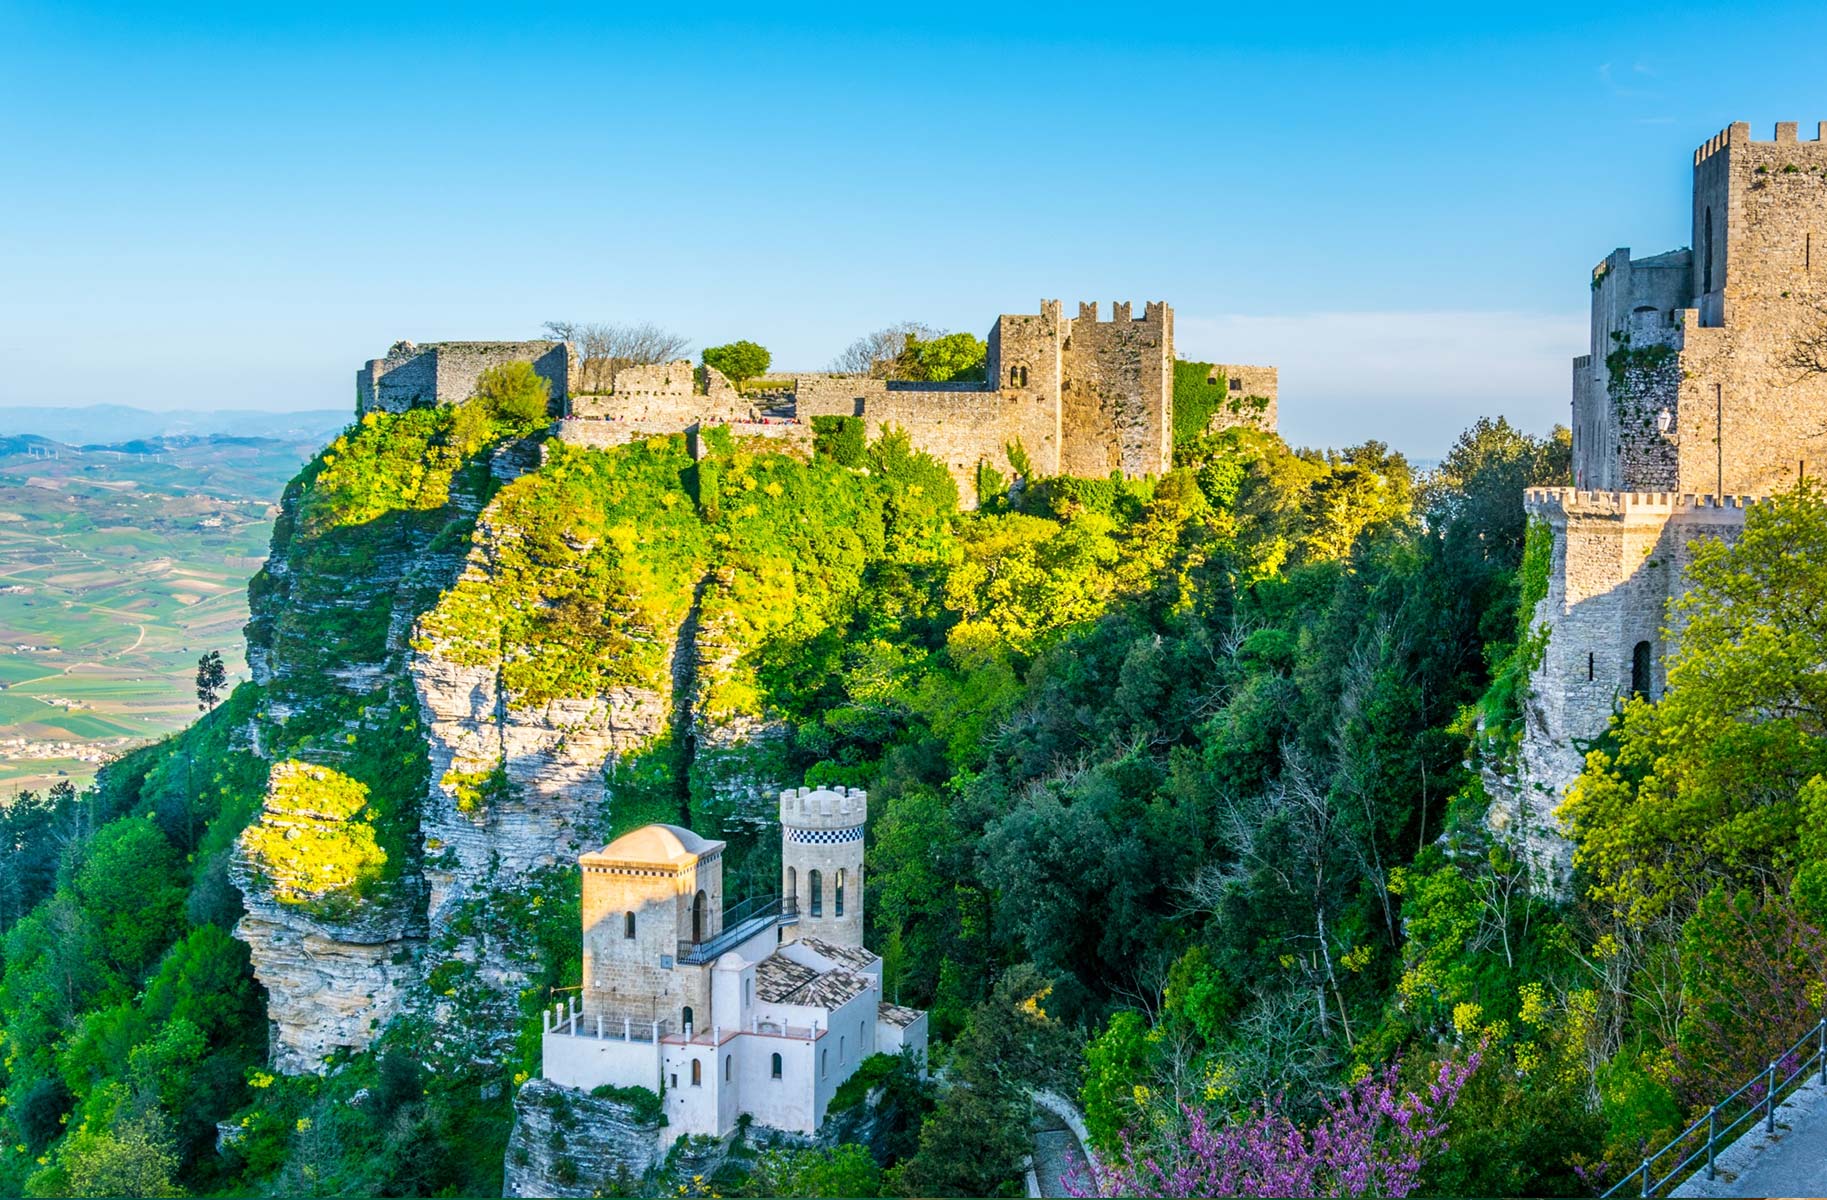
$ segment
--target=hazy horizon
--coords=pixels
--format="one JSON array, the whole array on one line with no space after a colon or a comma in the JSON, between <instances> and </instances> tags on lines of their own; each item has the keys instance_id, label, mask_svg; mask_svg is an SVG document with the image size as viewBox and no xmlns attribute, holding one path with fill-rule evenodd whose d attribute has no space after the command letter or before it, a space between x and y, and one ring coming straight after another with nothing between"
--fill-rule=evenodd
<instances>
[{"instance_id":1,"label":"hazy horizon","mask_svg":"<svg viewBox=\"0 0 1827 1200\"><path fill-rule=\"evenodd\" d=\"M1438 456L1476 416L1501 414L1535 433L1567 420L1569 360L1585 351L1588 270L1617 245L1648 254L1685 243L1692 148L1731 122L1813 121L1827 113L1807 70L1784 71L1782 47L1827 32L1827 11L1784 5L1733 18L1665 5L1649 23L1633 10L1537 5L1523 15L1329 8L1297 23L1258 13L1165 8L1127 24L971 10L615 13L553 5L528 14L480 6L277 9L26 4L0 14L0 142L17 174L0 205L0 349L8 361L0 407L125 402L148 409L352 410L355 368L397 340L529 338L549 319L658 322L704 345L752 337L787 368L821 368L858 334L903 319L983 334L998 313L1034 311L1039 299L1169 301L1186 357L1280 367L1282 430L1294 444L1343 445L1375 436L1415 456Z\"/></svg>"}]
</instances>

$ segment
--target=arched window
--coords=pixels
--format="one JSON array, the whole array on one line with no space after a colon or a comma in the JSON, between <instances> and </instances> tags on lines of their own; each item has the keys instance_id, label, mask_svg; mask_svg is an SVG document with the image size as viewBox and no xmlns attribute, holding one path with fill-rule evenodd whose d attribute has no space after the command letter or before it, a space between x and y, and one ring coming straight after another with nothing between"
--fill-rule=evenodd
<instances>
[{"instance_id":1,"label":"arched window","mask_svg":"<svg viewBox=\"0 0 1827 1200\"><path fill-rule=\"evenodd\" d=\"M691 1006L684 1006L682 1010L682 1026L685 1032L689 1034L693 1025L693 1012Z\"/></svg>"},{"instance_id":2,"label":"arched window","mask_svg":"<svg viewBox=\"0 0 1827 1200\"><path fill-rule=\"evenodd\" d=\"M732 1080L733 1061L733 1055L726 1054L725 1063L725 1070L724 1077L726 1083Z\"/></svg>"},{"instance_id":3,"label":"arched window","mask_svg":"<svg viewBox=\"0 0 1827 1200\"><path fill-rule=\"evenodd\" d=\"M821 1077L828 1075L828 1047L820 1050L820 1067Z\"/></svg>"},{"instance_id":4,"label":"arched window","mask_svg":"<svg viewBox=\"0 0 1827 1200\"><path fill-rule=\"evenodd\" d=\"M797 889L797 869L789 865L786 869L786 877L785 900L789 910L795 909L797 905L798 894Z\"/></svg>"},{"instance_id":5,"label":"arched window","mask_svg":"<svg viewBox=\"0 0 1827 1200\"><path fill-rule=\"evenodd\" d=\"M692 942L697 943L703 940L705 925L706 892L699 890L694 897L692 908Z\"/></svg>"},{"instance_id":6,"label":"arched window","mask_svg":"<svg viewBox=\"0 0 1827 1200\"><path fill-rule=\"evenodd\" d=\"M834 915L840 917L844 915L846 872L844 868L839 868L836 874L834 896Z\"/></svg>"},{"instance_id":7,"label":"arched window","mask_svg":"<svg viewBox=\"0 0 1827 1200\"><path fill-rule=\"evenodd\" d=\"M701 1086L702 1082L702 1066L701 1061L694 1058L691 1062L690 1077L691 1086Z\"/></svg>"},{"instance_id":8,"label":"arched window","mask_svg":"<svg viewBox=\"0 0 1827 1200\"><path fill-rule=\"evenodd\" d=\"M1020 367L1012 365L1009 371L1009 386L1014 387L1019 386L1019 381Z\"/></svg>"},{"instance_id":9,"label":"arched window","mask_svg":"<svg viewBox=\"0 0 1827 1200\"><path fill-rule=\"evenodd\" d=\"M1632 659L1632 679L1631 686L1633 695L1648 697L1651 689L1652 675L1652 644L1646 640L1637 643L1633 650Z\"/></svg>"},{"instance_id":10,"label":"arched window","mask_svg":"<svg viewBox=\"0 0 1827 1200\"><path fill-rule=\"evenodd\" d=\"M822 895L822 876L819 870L814 869L808 872L808 881L810 914L813 918L823 916Z\"/></svg>"},{"instance_id":11,"label":"arched window","mask_svg":"<svg viewBox=\"0 0 1827 1200\"><path fill-rule=\"evenodd\" d=\"M1027 387L1029 380L1029 369L1025 366L1019 367L1019 382L1021 387Z\"/></svg>"},{"instance_id":12,"label":"arched window","mask_svg":"<svg viewBox=\"0 0 1827 1200\"><path fill-rule=\"evenodd\" d=\"M635 913L631 911L627 911L624 917L624 938L633 940L636 936Z\"/></svg>"},{"instance_id":13,"label":"arched window","mask_svg":"<svg viewBox=\"0 0 1827 1200\"><path fill-rule=\"evenodd\" d=\"M840 1035L839 1050L840 1048L840 1065L847 1061L847 1054L846 1050L847 1044L847 1039Z\"/></svg>"},{"instance_id":14,"label":"arched window","mask_svg":"<svg viewBox=\"0 0 1827 1200\"><path fill-rule=\"evenodd\" d=\"M777 1052L772 1054L771 1059L771 1077L774 1079L781 1079L783 1072L783 1062L781 1054Z\"/></svg>"},{"instance_id":15,"label":"arched window","mask_svg":"<svg viewBox=\"0 0 1827 1200\"><path fill-rule=\"evenodd\" d=\"M1711 206L1705 208L1703 224L1703 292L1710 293L1713 289L1713 221Z\"/></svg>"}]
</instances>

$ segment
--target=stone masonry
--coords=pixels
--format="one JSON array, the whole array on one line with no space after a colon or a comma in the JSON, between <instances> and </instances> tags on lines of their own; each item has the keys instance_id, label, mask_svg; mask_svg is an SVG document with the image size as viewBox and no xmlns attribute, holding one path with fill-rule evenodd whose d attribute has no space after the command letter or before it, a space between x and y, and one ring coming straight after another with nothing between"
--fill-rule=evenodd
<instances>
[{"instance_id":1,"label":"stone masonry","mask_svg":"<svg viewBox=\"0 0 1827 1200\"><path fill-rule=\"evenodd\" d=\"M419 346L409 341L396 342L385 357L365 363L357 372L357 414L375 410L398 412L415 406L460 403L473 395L478 377L487 369L507 362L528 361L548 383L554 401L567 396L572 376L570 348L567 343L539 340L519 342L442 342Z\"/></svg>"},{"instance_id":2,"label":"stone masonry","mask_svg":"<svg viewBox=\"0 0 1827 1200\"><path fill-rule=\"evenodd\" d=\"M608 393L572 392L584 377L569 346L557 342L399 344L357 373L361 411L460 402L471 394L480 371L501 361L528 360L566 401L557 436L567 443L606 448L653 435L727 424L738 437L760 436L809 449L814 416L861 417L871 438L892 427L906 431L914 445L947 465L967 506L976 503L979 468L987 465L1006 478L1027 473L1138 477L1163 474L1172 464L1174 354L1172 307L1149 301L1137 317L1128 302L1114 303L1109 321L1100 319L1097 304L1080 303L1077 317L1067 317L1059 300L1042 300L1038 314L1003 314L988 333L985 378L977 382L922 383L820 373L779 374L770 393L745 394L716 371L684 360L617 371ZM1234 400L1261 397L1267 405L1238 404L1214 414L1213 428L1237 424L1276 428L1276 369L1227 365L1212 368L1228 380Z\"/></svg>"},{"instance_id":3,"label":"stone masonry","mask_svg":"<svg viewBox=\"0 0 1827 1200\"><path fill-rule=\"evenodd\" d=\"M1634 260L1627 249L1614 250L1592 273L1591 351L1573 361L1573 489L1532 489L1524 501L1532 518L1548 522L1555 540L1549 591L1534 615L1550 639L1526 701L1524 743L1514 777L1494 782L1490 823L1518 834L1532 861L1564 881L1571 854L1552 813L1581 767L1584 746L1603 732L1622 697L1661 694L1670 639L1669 602L1684 593L1693 544L1703 538L1733 539L1756 500L1791 486L1827 456L1827 362L1807 364L1806 339L1827 329L1827 257L1816 267L1817 234L1827 235L1827 122L1805 143L1793 123L1778 124L1773 141L1755 141L1740 122L1707 141L1694 153L1692 247Z\"/></svg>"}]
</instances>

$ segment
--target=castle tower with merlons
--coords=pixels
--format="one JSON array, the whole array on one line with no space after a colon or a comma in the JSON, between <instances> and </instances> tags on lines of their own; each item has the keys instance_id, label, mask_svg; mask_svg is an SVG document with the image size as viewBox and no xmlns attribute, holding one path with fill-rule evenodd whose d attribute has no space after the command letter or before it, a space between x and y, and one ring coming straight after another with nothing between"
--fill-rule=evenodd
<instances>
[{"instance_id":1,"label":"castle tower with merlons","mask_svg":"<svg viewBox=\"0 0 1827 1200\"><path fill-rule=\"evenodd\" d=\"M1527 701L1525 735L1516 779L1494 783L1490 824L1519 837L1537 863L1564 879L1571 854L1553 813L1583 763L1583 746L1602 734L1621 700L1633 694L1661 695L1671 638L1669 602L1684 593L1695 541L1736 537L1748 507L1820 469L1827 457L1827 122L1804 142L1795 123L1778 123L1772 141L1753 140L1748 124L1735 123L1693 154L1692 246L1640 259L1617 249L1591 272L1591 351L1573 361L1573 487L1530 489L1524 506L1553 533L1549 587L1534 616L1549 637Z\"/></svg>"}]
</instances>

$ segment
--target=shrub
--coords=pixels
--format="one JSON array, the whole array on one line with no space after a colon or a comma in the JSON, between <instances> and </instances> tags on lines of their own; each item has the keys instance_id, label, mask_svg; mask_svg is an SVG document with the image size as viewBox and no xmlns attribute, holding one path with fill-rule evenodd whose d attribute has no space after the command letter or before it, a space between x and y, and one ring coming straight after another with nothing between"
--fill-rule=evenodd
<instances>
[{"instance_id":1,"label":"shrub","mask_svg":"<svg viewBox=\"0 0 1827 1200\"><path fill-rule=\"evenodd\" d=\"M546 380L537 374L531 364L522 360L498 365L482 372L477 382L475 395L491 416L511 422L529 425L543 423L550 415L550 389Z\"/></svg>"},{"instance_id":2,"label":"shrub","mask_svg":"<svg viewBox=\"0 0 1827 1200\"><path fill-rule=\"evenodd\" d=\"M726 345L706 348L701 356L704 365L718 370L735 384L765 374L771 362L771 353L766 349L753 341L741 340Z\"/></svg>"}]
</instances>

